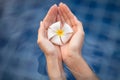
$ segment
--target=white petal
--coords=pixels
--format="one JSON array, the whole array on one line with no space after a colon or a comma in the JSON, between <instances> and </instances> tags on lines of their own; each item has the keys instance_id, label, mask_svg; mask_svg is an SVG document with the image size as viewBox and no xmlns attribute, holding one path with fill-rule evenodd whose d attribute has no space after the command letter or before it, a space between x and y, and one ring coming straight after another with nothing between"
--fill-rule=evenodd
<instances>
[{"instance_id":1,"label":"white petal","mask_svg":"<svg viewBox=\"0 0 120 80\"><path fill-rule=\"evenodd\" d=\"M61 39L64 44L67 43L67 40L68 42L72 35L72 33L70 34L66 34L62 36L61 35Z\"/></svg>"},{"instance_id":2,"label":"white petal","mask_svg":"<svg viewBox=\"0 0 120 80\"><path fill-rule=\"evenodd\" d=\"M62 45L62 43L59 36L54 36L51 40L51 42L58 45Z\"/></svg>"},{"instance_id":3,"label":"white petal","mask_svg":"<svg viewBox=\"0 0 120 80\"><path fill-rule=\"evenodd\" d=\"M59 22L53 23L49 28L55 31L59 29L60 29L60 20Z\"/></svg>"},{"instance_id":4,"label":"white petal","mask_svg":"<svg viewBox=\"0 0 120 80\"><path fill-rule=\"evenodd\" d=\"M73 29L66 23L65 23L62 29L63 31L64 29L64 33L72 33L73 31Z\"/></svg>"},{"instance_id":5,"label":"white petal","mask_svg":"<svg viewBox=\"0 0 120 80\"><path fill-rule=\"evenodd\" d=\"M48 39L50 39L54 36L56 35L55 31L54 31L50 29L48 29L48 34L47 32L48 36Z\"/></svg>"}]
</instances>

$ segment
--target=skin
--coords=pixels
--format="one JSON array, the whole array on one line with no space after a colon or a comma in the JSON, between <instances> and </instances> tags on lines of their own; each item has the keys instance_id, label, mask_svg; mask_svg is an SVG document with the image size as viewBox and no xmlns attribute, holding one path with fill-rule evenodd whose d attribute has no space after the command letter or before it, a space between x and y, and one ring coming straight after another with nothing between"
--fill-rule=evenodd
<instances>
[{"instance_id":1,"label":"skin","mask_svg":"<svg viewBox=\"0 0 120 80\"><path fill-rule=\"evenodd\" d=\"M98 79L89 67L83 58L81 52L82 47L84 39L84 32L82 24L73 14L67 6L66 4L60 3L59 6L54 5L51 7L43 21L40 23L40 27L38 31L38 38L37 42L39 46L44 53L46 57L48 72L50 80L66 80L65 74L63 69L62 62L63 61L67 66L74 76L75 76L76 80L98 80ZM52 24L58 21L61 21L62 25L66 22L67 23L71 26L74 31L73 35L69 41L65 45L59 46L53 44L47 39L47 35L46 35L48 27Z\"/></svg>"},{"instance_id":2,"label":"skin","mask_svg":"<svg viewBox=\"0 0 120 80\"><path fill-rule=\"evenodd\" d=\"M51 80L66 80L62 65L62 58L61 54L60 47L53 44L47 39L47 35L46 35L48 27L55 22L56 22L57 18L58 18L57 13L58 15L58 9L56 5L53 5L48 12L46 16L42 22L40 22L40 27L38 31L38 38L37 42L39 46L44 53L46 57L48 72L49 76Z\"/></svg>"}]
</instances>

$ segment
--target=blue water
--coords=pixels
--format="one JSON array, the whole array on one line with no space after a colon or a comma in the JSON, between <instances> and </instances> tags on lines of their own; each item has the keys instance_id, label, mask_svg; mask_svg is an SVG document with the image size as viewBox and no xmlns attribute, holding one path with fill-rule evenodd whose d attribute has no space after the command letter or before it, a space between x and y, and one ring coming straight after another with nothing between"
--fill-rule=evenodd
<instances>
[{"instance_id":1,"label":"blue water","mask_svg":"<svg viewBox=\"0 0 120 80\"><path fill-rule=\"evenodd\" d=\"M65 3L70 7L72 11L78 18L83 24L85 32L85 38L84 45L82 50L82 54L84 58L91 68L95 73L101 80L120 80L120 0L0 0L0 80L48 80L48 76L47 75L45 58L42 51L39 48L36 42L37 40L37 31L39 27L39 22L43 19L51 5L56 4L54 3L58 4L61 1ZM72 75L66 67L64 67L65 71L67 72L67 76L68 80L74 80L73 76Z\"/></svg>"}]
</instances>

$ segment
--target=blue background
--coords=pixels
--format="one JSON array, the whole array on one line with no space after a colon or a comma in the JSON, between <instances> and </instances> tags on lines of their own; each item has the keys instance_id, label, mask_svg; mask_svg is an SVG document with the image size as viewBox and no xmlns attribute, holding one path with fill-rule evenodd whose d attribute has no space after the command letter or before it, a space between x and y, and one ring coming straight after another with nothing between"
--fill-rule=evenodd
<instances>
[{"instance_id":1,"label":"blue background","mask_svg":"<svg viewBox=\"0 0 120 80\"><path fill-rule=\"evenodd\" d=\"M50 7L51 6L56 3L57 5L61 2L63 2L67 4L73 12L83 24L85 32L85 39L83 47L83 54L82 54L84 58L91 68L101 80L120 80L120 0L0 0L0 80L48 80L48 78L46 70L46 65L45 58L42 52L39 48L36 42L37 40L37 31L39 27L39 22L43 19L47 12ZM73 76L72 76L69 71L65 66L64 68L67 73L67 76L68 80L74 80Z\"/></svg>"}]
</instances>

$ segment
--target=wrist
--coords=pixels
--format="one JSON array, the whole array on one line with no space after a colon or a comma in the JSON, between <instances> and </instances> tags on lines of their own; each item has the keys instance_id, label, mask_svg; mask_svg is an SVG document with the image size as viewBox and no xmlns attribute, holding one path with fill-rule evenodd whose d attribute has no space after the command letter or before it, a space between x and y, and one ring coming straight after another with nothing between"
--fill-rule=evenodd
<instances>
[{"instance_id":1,"label":"wrist","mask_svg":"<svg viewBox=\"0 0 120 80\"><path fill-rule=\"evenodd\" d=\"M47 64L48 74L51 80L52 78L54 80L56 78L60 78L61 75L60 66L61 65L59 59L54 56L50 57L52 56L50 56L46 58ZM53 68L54 68L54 69L53 70Z\"/></svg>"},{"instance_id":2,"label":"wrist","mask_svg":"<svg viewBox=\"0 0 120 80\"><path fill-rule=\"evenodd\" d=\"M63 69L62 63L62 59L61 59L56 55L52 56L46 56L47 65L48 73L48 74L50 78L50 80L65 80L65 75Z\"/></svg>"},{"instance_id":3,"label":"wrist","mask_svg":"<svg viewBox=\"0 0 120 80\"><path fill-rule=\"evenodd\" d=\"M84 80L98 80L94 73L92 71L87 64L83 58L81 54L82 53L70 53L70 55L66 57L66 59L64 61L70 70L73 74L75 76L76 80L81 80L79 79Z\"/></svg>"},{"instance_id":4,"label":"wrist","mask_svg":"<svg viewBox=\"0 0 120 80\"><path fill-rule=\"evenodd\" d=\"M55 51L51 53L50 52L46 54L45 55L47 61L56 61L54 60L62 61L62 58L60 53L56 51ZM48 54L48 55L47 56L47 54Z\"/></svg>"},{"instance_id":5,"label":"wrist","mask_svg":"<svg viewBox=\"0 0 120 80\"><path fill-rule=\"evenodd\" d=\"M62 62L62 59L58 58L60 57L56 55L52 56L54 55L50 56L46 56L46 60L47 64L55 65L59 65L57 64Z\"/></svg>"},{"instance_id":6,"label":"wrist","mask_svg":"<svg viewBox=\"0 0 120 80\"><path fill-rule=\"evenodd\" d=\"M65 55L63 57L63 61L66 62L70 62L71 60L75 60L77 58L82 57L80 51L75 51L77 52L71 51L70 51Z\"/></svg>"},{"instance_id":7,"label":"wrist","mask_svg":"<svg viewBox=\"0 0 120 80\"><path fill-rule=\"evenodd\" d=\"M52 50L50 51L49 49L48 51L44 51L46 58L49 57L55 57L56 56L57 57L59 53L60 52L56 50Z\"/></svg>"}]
</instances>

